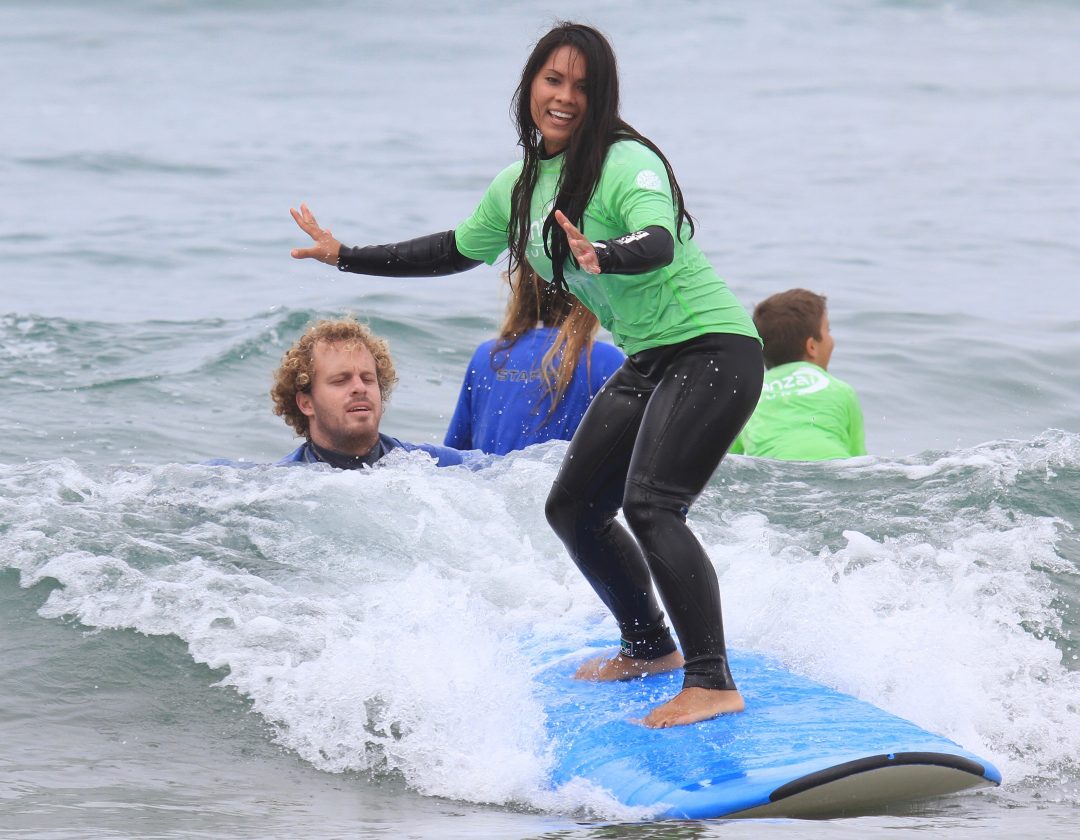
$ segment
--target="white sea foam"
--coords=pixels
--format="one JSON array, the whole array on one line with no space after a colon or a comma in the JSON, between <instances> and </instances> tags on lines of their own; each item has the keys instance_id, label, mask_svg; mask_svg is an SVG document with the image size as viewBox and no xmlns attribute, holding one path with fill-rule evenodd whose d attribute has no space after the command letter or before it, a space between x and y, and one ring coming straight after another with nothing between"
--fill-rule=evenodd
<instances>
[{"instance_id":1,"label":"white sea foam","mask_svg":"<svg viewBox=\"0 0 1080 840\"><path fill-rule=\"evenodd\" d=\"M89 473L64 460L27 468L0 468L0 510L7 525L5 563L22 570L24 586L49 577L61 582L40 612L48 618L71 614L87 625L175 635L186 642L194 660L228 671L222 682L247 696L284 745L320 769L397 775L422 794L624 819L647 816L620 808L602 793L573 787L550 791L546 782L549 754L543 711L530 679L538 661L617 632L543 520L543 500L565 446L553 444L494 462L485 470L437 469L423 455L403 455L384 468L360 474L323 469L164 467ZM1062 635L1062 613L1052 575L1070 570L1056 551L1060 522L998 505L976 518L953 499L954 484L908 476L908 465L877 462L844 469L906 476L936 520L929 530L870 535L847 488L828 490L839 541L783 521L786 488L748 507L722 485L711 487L691 516L720 573L729 645L774 654L788 666L943 734L999 763L1009 781L1071 773L1080 740L1075 704L1080 674L1065 667L1053 639ZM972 483L986 478L982 454L958 453ZM1022 464L1003 480L1031 470L1030 455L1012 453ZM726 480L741 482L743 467L733 461Z\"/></svg>"}]
</instances>

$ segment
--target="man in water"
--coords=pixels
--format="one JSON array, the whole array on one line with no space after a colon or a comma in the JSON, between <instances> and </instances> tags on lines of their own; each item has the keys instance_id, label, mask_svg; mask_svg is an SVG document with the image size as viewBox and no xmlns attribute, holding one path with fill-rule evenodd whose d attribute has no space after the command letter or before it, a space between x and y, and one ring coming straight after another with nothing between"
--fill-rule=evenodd
<instances>
[{"instance_id":1,"label":"man in water","mask_svg":"<svg viewBox=\"0 0 1080 840\"><path fill-rule=\"evenodd\" d=\"M271 391L275 413L283 418L305 442L278 464L325 462L340 469L354 469L373 465L392 450L422 451L434 458L440 467L461 464L465 453L452 448L430 444L411 444L379 432L383 411L397 378L387 342L373 334L368 327L351 318L324 321L313 323L286 353L276 373Z\"/></svg>"}]
</instances>

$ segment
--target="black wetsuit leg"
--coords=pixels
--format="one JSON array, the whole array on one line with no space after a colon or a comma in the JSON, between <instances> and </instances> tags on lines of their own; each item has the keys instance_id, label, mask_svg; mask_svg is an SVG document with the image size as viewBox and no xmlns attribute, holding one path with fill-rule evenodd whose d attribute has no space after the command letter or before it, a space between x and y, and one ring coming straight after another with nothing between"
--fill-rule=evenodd
<instances>
[{"instance_id":1,"label":"black wetsuit leg","mask_svg":"<svg viewBox=\"0 0 1080 840\"><path fill-rule=\"evenodd\" d=\"M654 580L682 645L685 659L684 687L735 688L727 661L717 580L710 559L685 522L686 514L755 407L764 377L760 344L753 338L727 334L709 334L677 344L631 355L594 399L572 441L548 499L547 517L580 569L619 622L625 653L648 660L675 650L651 588ZM621 506L633 537L614 519Z\"/></svg>"}]
</instances>

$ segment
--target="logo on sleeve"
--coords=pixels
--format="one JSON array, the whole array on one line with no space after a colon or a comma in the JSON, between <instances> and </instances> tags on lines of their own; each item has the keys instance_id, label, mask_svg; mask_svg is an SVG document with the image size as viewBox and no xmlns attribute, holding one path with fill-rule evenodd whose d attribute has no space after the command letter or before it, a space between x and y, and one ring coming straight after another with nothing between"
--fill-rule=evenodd
<instances>
[{"instance_id":1,"label":"logo on sleeve","mask_svg":"<svg viewBox=\"0 0 1080 840\"><path fill-rule=\"evenodd\" d=\"M641 170L636 177L636 184L639 188L652 191L662 191L663 187L663 181L657 173L651 170Z\"/></svg>"},{"instance_id":2,"label":"logo on sleeve","mask_svg":"<svg viewBox=\"0 0 1080 840\"><path fill-rule=\"evenodd\" d=\"M649 233L645 230L641 230L624 235L624 236L614 240L617 244L624 245L629 245L642 239L649 238ZM594 247L601 245L603 243L594 243Z\"/></svg>"}]
</instances>

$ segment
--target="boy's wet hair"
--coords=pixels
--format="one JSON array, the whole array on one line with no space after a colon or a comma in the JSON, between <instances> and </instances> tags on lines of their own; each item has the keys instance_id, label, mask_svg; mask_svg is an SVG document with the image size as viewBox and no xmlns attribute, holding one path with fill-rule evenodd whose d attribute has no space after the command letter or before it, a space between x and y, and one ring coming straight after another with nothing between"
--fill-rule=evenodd
<instances>
[{"instance_id":1,"label":"boy's wet hair","mask_svg":"<svg viewBox=\"0 0 1080 840\"><path fill-rule=\"evenodd\" d=\"M821 327L826 311L826 297L801 288L796 288L772 295L759 303L754 309L753 320L763 342L763 352L766 368L804 360L807 338L822 339Z\"/></svg>"}]
</instances>

